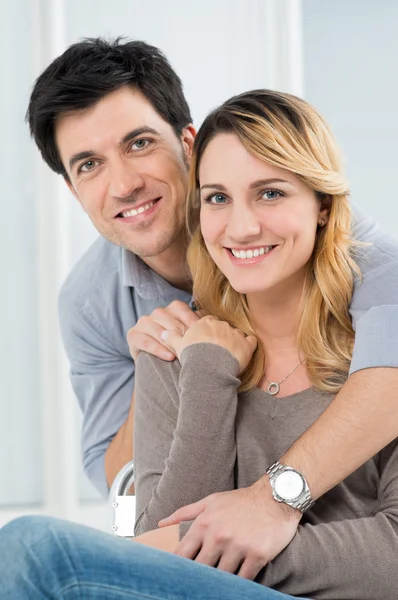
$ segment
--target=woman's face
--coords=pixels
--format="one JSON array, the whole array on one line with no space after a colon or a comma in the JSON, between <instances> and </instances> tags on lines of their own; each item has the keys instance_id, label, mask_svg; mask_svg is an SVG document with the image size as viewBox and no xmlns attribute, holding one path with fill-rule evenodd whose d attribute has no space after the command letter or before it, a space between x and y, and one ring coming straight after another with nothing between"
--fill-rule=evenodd
<instances>
[{"instance_id":1,"label":"woman's face","mask_svg":"<svg viewBox=\"0 0 398 600\"><path fill-rule=\"evenodd\" d=\"M325 215L315 194L298 176L284 169L272 166L249 153L235 134L223 133L218 135L208 144L201 161L199 171L201 206L200 220L203 237L211 257L236 291L245 294L270 292L279 288L285 292L292 286L302 285L307 264L313 251L318 221Z\"/></svg>"}]
</instances>

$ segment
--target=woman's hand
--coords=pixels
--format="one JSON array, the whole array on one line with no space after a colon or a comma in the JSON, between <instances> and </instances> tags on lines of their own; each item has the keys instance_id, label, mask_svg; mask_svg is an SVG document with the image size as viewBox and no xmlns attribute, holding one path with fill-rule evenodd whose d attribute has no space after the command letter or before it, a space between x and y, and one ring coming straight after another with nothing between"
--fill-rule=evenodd
<instances>
[{"instance_id":1,"label":"woman's hand","mask_svg":"<svg viewBox=\"0 0 398 600\"><path fill-rule=\"evenodd\" d=\"M246 336L241 330L234 328L227 323L211 316L206 316L191 325L189 329L183 334L178 330L169 331L165 330L161 335L162 340L173 353L180 359L183 350L189 346L198 343L210 343L218 345L230 352L235 357L239 364L241 373L247 367L252 356L257 346L257 340L253 335Z\"/></svg>"}]
</instances>

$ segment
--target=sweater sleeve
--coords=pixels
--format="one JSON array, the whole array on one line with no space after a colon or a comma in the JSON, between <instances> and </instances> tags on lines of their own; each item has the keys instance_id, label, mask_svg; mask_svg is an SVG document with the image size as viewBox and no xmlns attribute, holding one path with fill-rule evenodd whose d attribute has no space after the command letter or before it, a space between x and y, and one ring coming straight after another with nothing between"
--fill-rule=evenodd
<instances>
[{"instance_id":1,"label":"sweater sleeve","mask_svg":"<svg viewBox=\"0 0 398 600\"><path fill-rule=\"evenodd\" d=\"M285 593L314 598L318 600L373 600L377 599L394 600L398 599L398 457L397 442L393 442L380 453L381 477L379 487L379 507L373 516L345 520L314 525L307 523L301 526L289 546L268 565L259 576L259 582Z\"/></svg>"},{"instance_id":2,"label":"sweater sleeve","mask_svg":"<svg viewBox=\"0 0 398 600\"><path fill-rule=\"evenodd\" d=\"M168 363L144 353L139 354L136 372L134 453L136 480L136 535L157 528L159 520L168 516L180 507L199 500L212 493L234 489L234 468L236 456L235 427L239 381L237 377L239 366L235 358L221 347L207 343L191 345L183 351L181 358L181 369L178 374L178 363Z\"/></svg>"}]
</instances>

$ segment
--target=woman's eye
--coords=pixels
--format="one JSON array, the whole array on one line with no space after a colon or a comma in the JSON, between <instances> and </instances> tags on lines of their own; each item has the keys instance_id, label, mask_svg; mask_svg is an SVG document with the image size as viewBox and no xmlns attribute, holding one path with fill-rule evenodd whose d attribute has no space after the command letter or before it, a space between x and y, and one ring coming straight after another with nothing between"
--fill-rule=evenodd
<instances>
[{"instance_id":1,"label":"woman's eye","mask_svg":"<svg viewBox=\"0 0 398 600\"><path fill-rule=\"evenodd\" d=\"M213 194L206 199L207 202L213 204L222 204L225 202L226 198L223 194Z\"/></svg>"},{"instance_id":2,"label":"woman's eye","mask_svg":"<svg viewBox=\"0 0 398 600\"><path fill-rule=\"evenodd\" d=\"M262 193L262 197L269 200L273 200L278 198L282 196L284 194L278 190L266 190Z\"/></svg>"}]
</instances>

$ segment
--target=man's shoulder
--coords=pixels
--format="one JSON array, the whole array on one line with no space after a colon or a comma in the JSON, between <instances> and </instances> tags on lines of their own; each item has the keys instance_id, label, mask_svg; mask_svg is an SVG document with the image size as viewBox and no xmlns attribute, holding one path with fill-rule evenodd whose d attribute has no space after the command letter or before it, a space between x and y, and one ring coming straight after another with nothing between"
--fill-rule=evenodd
<instances>
[{"instance_id":1,"label":"man's shoulder","mask_svg":"<svg viewBox=\"0 0 398 600\"><path fill-rule=\"evenodd\" d=\"M67 277L60 290L59 299L61 305L71 305L75 304L79 305L93 298L97 298L105 293L110 296L112 295L112 289L121 285L121 248L107 241L100 236L88 249L75 265Z\"/></svg>"},{"instance_id":2,"label":"man's shoulder","mask_svg":"<svg viewBox=\"0 0 398 600\"><path fill-rule=\"evenodd\" d=\"M369 258L391 259L398 262L398 238L382 230L378 222L357 205L353 205L353 230L354 238L359 241L367 244L360 253L365 260L365 266Z\"/></svg>"}]
</instances>

